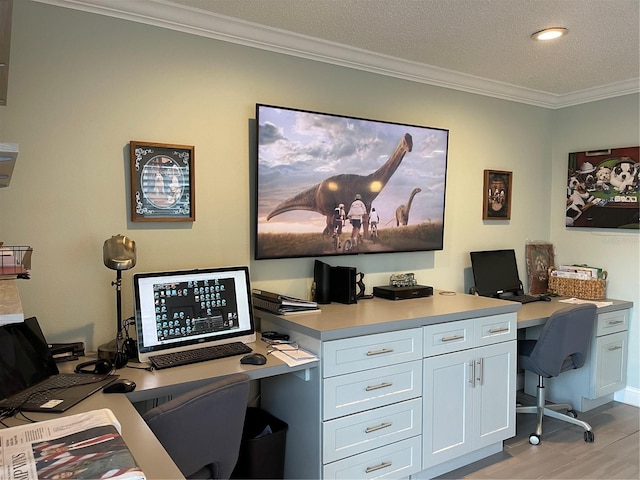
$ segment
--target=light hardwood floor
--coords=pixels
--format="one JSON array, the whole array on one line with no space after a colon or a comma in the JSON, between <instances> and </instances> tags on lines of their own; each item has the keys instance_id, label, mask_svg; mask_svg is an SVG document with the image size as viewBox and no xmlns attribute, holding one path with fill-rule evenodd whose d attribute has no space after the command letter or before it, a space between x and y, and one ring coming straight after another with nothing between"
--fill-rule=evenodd
<instances>
[{"instance_id":1,"label":"light hardwood floor","mask_svg":"<svg viewBox=\"0 0 640 480\"><path fill-rule=\"evenodd\" d=\"M517 414L517 435L505 442L503 452L449 473L437 478L442 479L627 479L639 480L640 476L640 409L618 402L611 402L588 412L580 413L578 418L586 421L591 425L595 435L595 443L585 443L581 428L545 416L543 422L542 444L535 446L528 444L529 434L535 431L535 414ZM522 400L522 404L536 404L532 398Z\"/></svg>"}]
</instances>

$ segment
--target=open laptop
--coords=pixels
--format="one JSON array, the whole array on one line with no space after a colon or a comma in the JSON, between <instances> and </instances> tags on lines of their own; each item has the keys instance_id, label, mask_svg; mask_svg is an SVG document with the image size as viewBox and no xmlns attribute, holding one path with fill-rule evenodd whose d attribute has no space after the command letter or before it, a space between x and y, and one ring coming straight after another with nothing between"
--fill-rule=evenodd
<instances>
[{"instance_id":1,"label":"open laptop","mask_svg":"<svg viewBox=\"0 0 640 480\"><path fill-rule=\"evenodd\" d=\"M476 293L481 296L491 297L527 303L542 300L542 297L524 294L518 271L514 249L504 249L502 250L478 251L470 253Z\"/></svg>"},{"instance_id":2,"label":"open laptop","mask_svg":"<svg viewBox=\"0 0 640 480\"><path fill-rule=\"evenodd\" d=\"M153 362L155 357L194 350L210 346L229 344L240 342L244 344L255 342L256 338L251 299L249 272L246 266L134 274L134 283L138 356L140 362Z\"/></svg>"},{"instance_id":3,"label":"open laptop","mask_svg":"<svg viewBox=\"0 0 640 480\"><path fill-rule=\"evenodd\" d=\"M65 411L118 378L112 375L76 374L68 374L60 373L36 318L31 317L20 323L15 323L0 326L0 409L18 409L26 411L53 412L57 413Z\"/></svg>"}]
</instances>

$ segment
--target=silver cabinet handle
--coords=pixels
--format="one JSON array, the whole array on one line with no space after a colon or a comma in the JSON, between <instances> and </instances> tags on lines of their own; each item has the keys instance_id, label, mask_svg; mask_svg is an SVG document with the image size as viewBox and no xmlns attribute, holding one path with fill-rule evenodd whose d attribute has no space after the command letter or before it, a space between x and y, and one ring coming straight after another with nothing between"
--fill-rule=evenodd
<instances>
[{"instance_id":1,"label":"silver cabinet handle","mask_svg":"<svg viewBox=\"0 0 640 480\"><path fill-rule=\"evenodd\" d=\"M365 354L368 356L371 356L389 353L391 353L395 350L391 348L384 348L382 349L373 351L369 351Z\"/></svg>"},{"instance_id":2,"label":"silver cabinet handle","mask_svg":"<svg viewBox=\"0 0 640 480\"><path fill-rule=\"evenodd\" d=\"M475 360L470 360L472 361L468 365L470 369L469 382L473 389L474 387L475 389Z\"/></svg>"},{"instance_id":3,"label":"silver cabinet handle","mask_svg":"<svg viewBox=\"0 0 640 480\"><path fill-rule=\"evenodd\" d=\"M393 464L390 462L384 462L376 466L366 468L365 473L369 473L385 468L389 467Z\"/></svg>"},{"instance_id":4,"label":"silver cabinet handle","mask_svg":"<svg viewBox=\"0 0 640 480\"><path fill-rule=\"evenodd\" d=\"M610 347L609 346L608 351L613 351L622 349L622 346L615 346L614 347Z\"/></svg>"},{"instance_id":5,"label":"silver cabinet handle","mask_svg":"<svg viewBox=\"0 0 640 480\"><path fill-rule=\"evenodd\" d=\"M483 358L479 358L481 359L476 360L477 369L476 374L476 381L477 379L479 386L483 385L483 383L484 371L483 373L484 365Z\"/></svg>"},{"instance_id":6,"label":"silver cabinet handle","mask_svg":"<svg viewBox=\"0 0 640 480\"><path fill-rule=\"evenodd\" d=\"M509 328L507 327L499 327L501 328L490 329L488 333L493 334L505 332L509 331Z\"/></svg>"},{"instance_id":7,"label":"silver cabinet handle","mask_svg":"<svg viewBox=\"0 0 640 480\"><path fill-rule=\"evenodd\" d=\"M615 325L620 324L625 322L622 320L614 320L612 321L607 321L608 325Z\"/></svg>"},{"instance_id":8,"label":"silver cabinet handle","mask_svg":"<svg viewBox=\"0 0 640 480\"><path fill-rule=\"evenodd\" d=\"M464 339L464 336L462 335L453 335L449 337L443 337L441 338L441 342L447 342L457 340Z\"/></svg>"},{"instance_id":9,"label":"silver cabinet handle","mask_svg":"<svg viewBox=\"0 0 640 480\"><path fill-rule=\"evenodd\" d=\"M379 425L371 427L367 427L365 430L365 433L370 433L392 426L392 422L384 422Z\"/></svg>"},{"instance_id":10,"label":"silver cabinet handle","mask_svg":"<svg viewBox=\"0 0 640 480\"><path fill-rule=\"evenodd\" d=\"M368 386L364 389L367 391L378 390L376 389L386 388L392 386L392 383L388 382L384 382L382 383L377 385L369 386Z\"/></svg>"}]
</instances>

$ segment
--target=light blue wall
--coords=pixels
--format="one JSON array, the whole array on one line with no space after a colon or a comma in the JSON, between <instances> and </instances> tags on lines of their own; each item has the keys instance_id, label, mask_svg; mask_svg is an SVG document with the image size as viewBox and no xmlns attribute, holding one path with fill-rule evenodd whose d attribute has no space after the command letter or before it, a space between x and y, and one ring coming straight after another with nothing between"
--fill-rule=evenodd
<instances>
[{"instance_id":1,"label":"light blue wall","mask_svg":"<svg viewBox=\"0 0 640 480\"><path fill-rule=\"evenodd\" d=\"M15 0L8 105L0 109L0 141L20 143L20 153L10 188L0 190L0 239L9 244L31 244L35 250L31 280L19 283L25 314L39 316L51 341L84 340L90 348L112 338L115 320L114 273L102 265L102 243L113 234L126 234L138 243L138 262L134 270L124 273L123 303L125 317L133 314L131 275L136 272L249 263L254 285L305 297L311 284L313 259L253 261L251 247L254 108L257 102L450 129L444 250L439 252L391 254L323 259L331 264L352 265L364 272L367 286L386 284L391 273L413 271L420 283L461 292L468 288L469 250L515 247L524 274L524 250L527 240L565 241L566 232L553 224L563 210L556 193L562 174L564 145L558 145L558 119L566 113L396 79L290 57L139 24L21 0ZM129 223L128 143L132 140L195 145L196 222L192 224ZM512 170L514 186L511 222L482 222L483 170ZM606 107L613 101L600 102L592 108L605 114L597 122L632 122ZM583 148L618 142L618 136L604 137L593 146L593 136L586 136L570 147ZM624 296L637 302L638 297L626 292Z\"/></svg>"},{"instance_id":2,"label":"light blue wall","mask_svg":"<svg viewBox=\"0 0 640 480\"><path fill-rule=\"evenodd\" d=\"M584 263L603 266L608 272L607 296L634 301L630 323L627 385L631 395L640 400L640 320L639 316L640 296L640 237L636 231L618 231L611 229L567 229L564 225L564 214L560 206L564 205L567 174L567 156L569 152L591 150L613 147L638 146L640 141L639 95L630 95L608 100L558 110L554 117L554 125L552 164L553 188L551 193L552 207L550 219L551 225L551 240L554 244L559 263Z\"/></svg>"}]
</instances>

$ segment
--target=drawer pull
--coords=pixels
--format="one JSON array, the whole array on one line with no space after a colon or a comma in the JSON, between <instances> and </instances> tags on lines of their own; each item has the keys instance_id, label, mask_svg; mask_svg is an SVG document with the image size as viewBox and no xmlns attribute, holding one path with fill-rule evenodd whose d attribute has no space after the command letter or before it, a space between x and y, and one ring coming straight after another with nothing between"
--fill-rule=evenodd
<instances>
[{"instance_id":1,"label":"drawer pull","mask_svg":"<svg viewBox=\"0 0 640 480\"><path fill-rule=\"evenodd\" d=\"M607 321L608 325L616 325L624 323L624 321L622 320L614 320L612 321Z\"/></svg>"},{"instance_id":2,"label":"drawer pull","mask_svg":"<svg viewBox=\"0 0 640 480\"><path fill-rule=\"evenodd\" d=\"M443 337L441 338L441 342L447 342L457 340L464 339L464 336L462 335L453 335L449 337Z\"/></svg>"},{"instance_id":3,"label":"drawer pull","mask_svg":"<svg viewBox=\"0 0 640 480\"><path fill-rule=\"evenodd\" d=\"M609 346L608 351L613 351L622 349L622 347L620 346L616 346L612 347L610 347Z\"/></svg>"},{"instance_id":4,"label":"drawer pull","mask_svg":"<svg viewBox=\"0 0 640 480\"><path fill-rule=\"evenodd\" d=\"M391 353L395 350L391 348L384 348L382 349L373 351L369 351L365 354L368 356L371 356L389 353Z\"/></svg>"},{"instance_id":5,"label":"drawer pull","mask_svg":"<svg viewBox=\"0 0 640 480\"><path fill-rule=\"evenodd\" d=\"M367 473L367 474L378 470L386 468L391 466L393 464L390 462L384 462L376 466L368 467L366 468L365 473Z\"/></svg>"},{"instance_id":6,"label":"drawer pull","mask_svg":"<svg viewBox=\"0 0 640 480\"><path fill-rule=\"evenodd\" d=\"M508 327L499 327L501 328L490 329L489 332L490 334L494 334L499 333L506 332L510 331Z\"/></svg>"},{"instance_id":7,"label":"drawer pull","mask_svg":"<svg viewBox=\"0 0 640 480\"><path fill-rule=\"evenodd\" d=\"M377 385L369 386L368 386L364 389L367 391L378 390L376 389L386 388L392 386L392 383L388 382L384 382L382 383Z\"/></svg>"},{"instance_id":8,"label":"drawer pull","mask_svg":"<svg viewBox=\"0 0 640 480\"><path fill-rule=\"evenodd\" d=\"M384 422L377 426L369 427L365 428L365 433L370 433L392 426L392 422Z\"/></svg>"}]
</instances>

